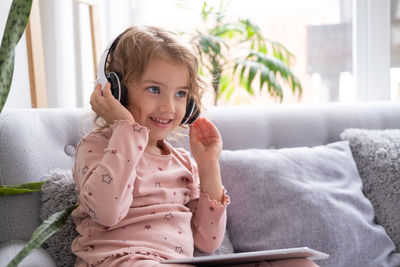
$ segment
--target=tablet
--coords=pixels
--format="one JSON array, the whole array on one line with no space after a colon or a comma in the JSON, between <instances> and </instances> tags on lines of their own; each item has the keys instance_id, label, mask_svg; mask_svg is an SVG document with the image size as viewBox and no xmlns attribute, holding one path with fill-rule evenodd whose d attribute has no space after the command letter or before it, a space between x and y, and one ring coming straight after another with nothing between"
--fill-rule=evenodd
<instances>
[{"instance_id":1,"label":"tablet","mask_svg":"<svg viewBox=\"0 0 400 267\"><path fill-rule=\"evenodd\" d=\"M325 253L306 247L299 247L297 248L293 248L248 252L228 254L215 255L195 257L190 258L174 259L161 261L161 263L166 264L174 263L175 264L193 264L197 266L216 266L232 264L251 263L263 261L284 259L303 258L307 258L311 260L316 260L325 259L329 258L329 255Z\"/></svg>"}]
</instances>

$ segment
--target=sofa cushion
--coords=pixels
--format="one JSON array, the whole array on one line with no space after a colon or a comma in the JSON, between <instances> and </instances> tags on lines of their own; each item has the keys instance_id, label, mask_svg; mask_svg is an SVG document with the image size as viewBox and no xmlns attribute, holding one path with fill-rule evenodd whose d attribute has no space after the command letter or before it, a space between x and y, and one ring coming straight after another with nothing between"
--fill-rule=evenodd
<instances>
[{"instance_id":1,"label":"sofa cushion","mask_svg":"<svg viewBox=\"0 0 400 267\"><path fill-rule=\"evenodd\" d=\"M75 183L71 174L71 170L65 169L54 169L43 177L45 182L42 188L42 198L41 217L43 221L51 215L66 208L76 204L77 198L77 194L75 190ZM75 223L74 225L71 215L65 225L45 242L44 247L47 251L57 263L58 266L73 266L75 261L76 257L72 252L71 247L72 242L78 234L75 229ZM233 253L233 248L228 233L226 232L221 246L212 254L222 254ZM195 249L194 256L198 256L211 255Z\"/></svg>"},{"instance_id":2,"label":"sofa cushion","mask_svg":"<svg viewBox=\"0 0 400 267\"><path fill-rule=\"evenodd\" d=\"M330 254L330 259L317 262L323 266L398 266L400 262L400 255L392 254L395 247L382 226L373 223L373 208L370 202L362 193L362 184L348 144L344 141L310 148L304 147L275 150L263 150L257 149L230 151L223 151L220 159L223 182L231 198L231 204L228 208L228 219L227 228L235 251L239 252L307 246Z\"/></svg>"},{"instance_id":3,"label":"sofa cushion","mask_svg":"<svg viewBox=\"0 0 400 267\"><path fill-rule=\"evenodd\" d=\"M347 129L342 133L341 138L349 141L352 152L360 175L364 185L364 193L371 201L375 211L376 222L384 226L388 234L394 242L396 247L396 251L400 253L400 208L399 210L400 199L400 130L374 130L352 129Z\"/></svg>"}]
</instances>

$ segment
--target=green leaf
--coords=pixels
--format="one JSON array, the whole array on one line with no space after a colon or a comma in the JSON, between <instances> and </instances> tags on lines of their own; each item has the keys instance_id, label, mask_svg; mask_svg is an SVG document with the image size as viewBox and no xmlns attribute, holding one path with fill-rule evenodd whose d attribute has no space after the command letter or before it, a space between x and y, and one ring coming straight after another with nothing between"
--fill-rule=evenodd
<instances>
[{"instance_id":1,"label":"green leaf","mask_svg":"<svg viewBox=\"0 0 400 267\"><path fill-rule=\"evenodd\" d=\"M50 237L56 232L61 229L72 212L72 211L78 207L78 205L74 205L62 211L56 213L52 215L39 226L34 232L30 240L21 250L9 263L6 267L15 267L28 255L35 249L39 247Z\"/></svg>"},{"instance_id":2,"label":"green leaf","mask_svg":"<svg viewBox=\"0 0 400 267\"><path fill-rule=\"evenodd\" d=\"M279 98L281 102L283 98L283 94L281 86L277 82L276 78L274 73L265 66L261 66L260 77L260 87L261 89L266 81L267 83L268 91L270 95L275 97L279 97Z\"/></svg>"},{"instance_id":3,"label":"green leaf","mask_svg":"<svg viewBox=\"0 0 400 267\"><path fill-rule=\"evenodd\" d=\"M225 43L223 39L217 36L201 34L195 39L194 43L195 45L200 47L206 54L210 53L211 51L214 52L214 56L217 55L223 57L221 53L221 47L222 45L226 47L228 47L226 43Z\"/></svg>"},{"instance_id":4,"label":"green leaf","mask_svg":"<svg viewBox=\"0 0 400 267\"><path fill-rule=\"evenodd\" d=\"M258 64L250 64L250 68L249 68L247 80L247 84L246 88L248 92L252 95L254 95L254 91L251 86L252 83L259 69L260 68L256 65Z\"/></svg>"},{"instance_id":5,"label":"green leaf","mask_svg":"<svg viewBox=\"0 0 400 267\"><path fill-rule=\"evenodd\" d=\"M234 86L230 86L227 91L226 95L226 99L229 100L232 96L233 92L235 91L235 87Z\"/></svg>"},{"instance_id":6,"label":"green leaf","mask_svg":"<svg viewBox=\"0 0 400 267\"><path fill-rule=\"evenodd\" d=\"M292 88L294 94L297 88L300 96L302 92L302 89L299 81L287 67L281 62L277 59L267 56L269 57L251 58L244 60L237 60L234 70L234 73L239 67L240 73L240 83L250 94L254 94L251 84L256 74L260 72L260 89L262 89L265 83L267 83L268 91L270 95L274 97L278 97L282 102L283 98L283 91L281 86L276 78L276 74L279 73L284 81L286 81ZM250 69L247 73L247 79L246 76L245 69ZM253 53L256 55L259 53Z\"/></svg>"},{"instance_id":7,"label":"green leaf","mask_svg":"<svg viewBox=\"0 0 400 267\"><path fill-rule=\"evenodd\" d=\"M214 29L213 28L210 32L211 35L213 35L225 38L232 39L235 37L240 36L243 34L244 31L243 26L237 23L225 23L221 25L217 25Z\"/></svg>"},{"instance_id":8,"label":"green leaf","mask_svg":"<svg viewBox=\"0 0 400 267\"><path fill-rule=\"evenodd\" d=\"M30 13L32 2L32 0L13 0L9 13L6 24L0 48L0 113L4 106L10 90L14 69L15 48L23 33L27 24Z\"/></svg>"},{"instance_id":9,"label":"green leaf","mask_svg":"<svg viewBox=\"0 0 400 267\"><path fill-rule=\"evenodd\" d=\"M9 195L21 194L35 192L40 192L41 190L41 188L44 182L33 182L31 183L27 183L15 185L4 185L0 186L0 196Z\"/></svg>"},{"instance_id":10,"label":"green leaf","mask_svg":"<svg viewBox=\"0 0 400 267\"><path fill-rule=\"evenodd\" d=\"M234 87L232 82L232 77L228 75L222 75L219 82L219 92L218 97L222 96L221 95L227 91L229 92L231 89L231 87Z\"/></svg>"}]
</instances>

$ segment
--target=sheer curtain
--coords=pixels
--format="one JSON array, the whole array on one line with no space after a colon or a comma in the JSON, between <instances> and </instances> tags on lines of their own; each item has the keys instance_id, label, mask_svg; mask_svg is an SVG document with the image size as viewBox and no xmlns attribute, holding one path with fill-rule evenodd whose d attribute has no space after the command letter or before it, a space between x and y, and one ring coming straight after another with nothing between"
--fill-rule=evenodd
<instances>
[{"instance_id":1,"label":"sheer curtain","mask_svg":"<svg viewBox=\"0 0 400 267\"><path fill-rule=\"evenodd\" d=\"M43 40L45 63L48 103L49 107L67 108L87 105L87 93L93 88L95 77L93 70L88 6L75 0L62 0L58 1L50 0L40 0L40 6ZM131 1L127 0L99 0L100 26L100 34L102 41L102 50L108 40L113 36L124 29L129 23Z\"/></svg>"},{"instance_id":2,"label":"sheer curtain","mask_svg":"<svg viewBox=\"0 0 400 267\"><path fill-rule=\"evenodd\" d=\"M67 107L88 106L89 98L94 86L95 76L93 69L88 7L77 0L40 0L41 13L45 60L48 103L49 107ZM175 0L98 0L99 7L101 44L101 51L109 41L120 33L128 26L134 24L146 24L161 25L171 28L175 25L181 27L189 27L196 22L194 17L187 16L185 12L174 5ZM355 60L358 68L357 81L359 85L357 90L359 95L364 95L361 100L387 99L388 95L389 87L382 85L389 82L387 72L381 71L382 79L366 86L368 73L378 73L370 70L374 68L383 69L373 64L373 60L367 61L369 67L356 59L377 59L378 64L380 59L385 58L389 63L390 51L385 51L384 56L380 53L382 40L371 37L376 33L388 32L390 24L386 19L385 13L389 13L389 0L377 1L369 0L370 5L378 5L379 9L374 6L373 10L380 10L384 11L371 18L369 12L360 13L365 5L362 0L352 0L353 4L356 3L353 15L362 21L372 20L365 24L358 24L361 28L353 28L353 40L359 40L353 46L357 51L358 56ZM361 40L367 36L359 36L360 29L367 33L371 33L367 48ZM380 29L383 17L388 29ZM376 83L380 86L371 86ZM389 39L384 42L389 44ZM388 68L386 63L384 70ZM373 77L380 77L378 74ZM201 4L201 0L196 3ZM355 31L358 35L354 35ZM360 72L364 68L364 72Z\"/></svg>"}]
</instances>

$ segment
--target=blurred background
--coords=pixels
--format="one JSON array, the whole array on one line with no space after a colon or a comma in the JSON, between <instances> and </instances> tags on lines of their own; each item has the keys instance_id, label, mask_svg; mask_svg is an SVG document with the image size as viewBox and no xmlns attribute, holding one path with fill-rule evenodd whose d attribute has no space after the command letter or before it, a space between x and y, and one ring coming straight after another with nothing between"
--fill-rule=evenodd
<instances>
[{"instance_id":1,"label":"blurred background","mask_svg":"<svg viewBox=\"0 0 400 267\"><path fill-rule=\"evenodd\" d=\"M278 87L269 87L267 82L262 85L262 65L251 80L251 69L242 63L238 68L243 68L244 77L240 78L236 69L236 76L231 76L237 59L254 48L244 47L242 42L234 36L221 35L229 48L228 53L233 62L221 62L225 69L219 75L222 79L216 88L210 88L204 99L209 105L264 105L286 103L307 103L372 101L383 100L398 100L400 96L400 13L399 0L263 0L198 1L182 0L100 0L96 1L60 0L40 0L40 26L42 33L47 101L47 107L77 107L88 106L89 98L94 86L95 76L93 58L89 7L94 6L98 15L97 26L101 53L108 42L131 25L151 25L160 26L180 33L191 42L202 33L202 37L215 33L216 25L221 17L230 25L238 21L248 21L262 36L270 59L274 57L287 65L289 77L285 82L285 72L274 72ZM5 108L31 108L26 49L26 42L23 36L17 48L14 78ZM3 0L0 4L0 33L4 29L11 0ZM211 82L213 76L204 66L202 74ZM250 78L251 86L245 87ZM227 78L233 84L225 84Z\"/></svg>"}]
</instances>

